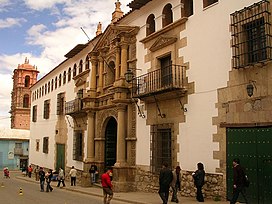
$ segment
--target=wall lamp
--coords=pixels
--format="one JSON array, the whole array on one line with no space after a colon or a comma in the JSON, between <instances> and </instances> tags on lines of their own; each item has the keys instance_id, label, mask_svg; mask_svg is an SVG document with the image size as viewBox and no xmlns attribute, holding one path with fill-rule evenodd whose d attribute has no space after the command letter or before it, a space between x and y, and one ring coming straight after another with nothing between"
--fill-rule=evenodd
<instances>
[{"instance_id":1,"label":"wall lamp","mask_svg":"<svg viewBox=\"0 0 272 204\"><path fill-rule=\"evenodd\" d=\"M247 84L246 88L248 96L251 97L252 96L254 92L254 88L257 89L256 84L255 85L256 81L254 81L250 80L249 83L250 84Z\"/></svg>"},{"instance_id":2,"label":"wall lamp","mask_svg":"<svg viewBox=\"0 0 272 204\"><path fill-rule=\"evenodd\" d=\"M127 72L123 75L125 75L125 80L129 83L133 80L134 76L134 75L131 69L127 69Z\"/></svg>"}]
</instances>

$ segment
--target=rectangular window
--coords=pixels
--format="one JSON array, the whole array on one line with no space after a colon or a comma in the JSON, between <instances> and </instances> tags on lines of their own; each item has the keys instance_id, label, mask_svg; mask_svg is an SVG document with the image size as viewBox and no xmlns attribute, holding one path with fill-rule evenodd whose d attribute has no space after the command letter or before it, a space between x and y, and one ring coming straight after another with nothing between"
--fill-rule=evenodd
<instances>
[{"instance_id":1,"label":"rectangular window","mask_svg":"<svg viewBox=\"0 0 272 204\"><path fill-rule=\"evenodd\" d=\"M36 122L37 120L37 105L36 105L32 107L32 122Z\"/></svg>"},{"instance_id":2,"label":"rectangular window","mask_svg":"<svg viewBox=\"0 0 272 204\"><path fill-rule=\"evenodd\" d=\"M76 131L74 132L73 143L73 159L79 161L83 161L83 135L81 131Z\"/></svg>"},{"instance_id":3,"label":"rectangular window","mask_svg":"<svg viewBox=\"0 0 272 204\"><path fill-rule=\"evenodd\" d=\"M49 150L49 137L44 137L43 140L43 153L44 153L48 154Z\"/></svg>"},{"instance_id":4,"label":"rectangular window","mask_svg":"<svg viewBox=\"0 0 272 204\"><path fill-rule=\"evenodd\" d=\"M155 173L155 172L159 172L161 168L163 162L167 162L170 168L171 168L172 164L172 156L171 147L172 145L171 128L164 127L160 127L155 125L150 129L152 130L151 135L151 171Z\"/></svg>"},{"instance_id":5,"label":"rectangular window","mask_svg":"<svg viewBox=\"0 0 272 204\"><path fill-rule=\"evenodd\" d=\"M22 142L15 142L14 154L17 155L23 155L23 147Z\"/></svg>"},{"instance_id":6,"label":"rectangular window","mask_svg":"<svg viewBox=\"0 0 272 204\"><path fill-rule=\"evenodd\" d=\"M57 115L63 115L64 113L64 107L65 103L64 98L64 93L59 93L57 96Z\"/></svg>"},{"instance_id":7,"label":"rectangular window","mask_svg":"<svg viewBox=\"0 0 272 204\"><path fill-rule=\"evenodd\" d=\"M46 100L45 102L44 100L44 113L43 118L45 119L49 119L50 111L50 100Z\"/></svg>"},{"instance_id":8,"label":"rectangular window","mask_svg":"<svg viewBox=\"0 0 272 204\"><path fill-rule=\"evenodd\" d=\"M269 1L264 0L242 9L231 14L231 22L232 44L232 50L233 56L232 60L233 68L242 68L252 66L256 64L261 64L272 59L272 50L270 29L271 25L270 23L271 19L271 15Z\"/></svg>"},{"instance_id":9,"label":"rectangular window","mask_svg":"<svg viewBox=\"0 0 272 204\"><path fill-rule=\"evenodd\" d=\"M219 1L217 0L203 0L203 8L205 8Z\"/></svg>"},{"instance_id":10,"label":"rectangular window","mask_svg":"<svg viewBox=\"0 0 272 204\"><path fill-rule=\"evenodd\" d=\"M38 138L36 141L36 151L39 152L40 146L40 140Z\"/></svg>"}]
</instances>

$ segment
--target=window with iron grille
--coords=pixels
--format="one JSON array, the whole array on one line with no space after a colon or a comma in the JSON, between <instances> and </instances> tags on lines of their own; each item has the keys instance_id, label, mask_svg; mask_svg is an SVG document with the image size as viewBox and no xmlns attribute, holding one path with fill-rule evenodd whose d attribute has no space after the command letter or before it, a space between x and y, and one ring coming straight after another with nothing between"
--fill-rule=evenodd
<instances>
[{"instance_id":1,"label":"window with iron grille","mask_svg":"<svg viewBox=\"0 0 272 204\"><path fill-rule=\"evenodd\" d=\"M232 45L233 59L232 57L233 68L243 68L249 66L253 66L258 63L262 63L268 61L272 59L271 38L270 30L271 24L270 25L271 18L269 1L265 0L261 1L243 9L235 12L231 14L231 23L232 41Z\"/></svg>"},{"instance_id":2,"label":"window with iron grille","mask_svg":"<svg viewBox=\"0 0 272 204\"><path fill-rule=\"evenodd\" d=\"M45 119L49 119L50 111L50 100L46 100L45 102L44 100L44 113L43 118Z\"/></svg>"},{"instance_id":3,"label":"window with iron grille","mask_svg":"<svg viewBox=\"0 0 272 204\"><path fill-rule=\"evenodd\" d=\"M57 96L57 115L63 115L64 113L64 103L65 105L64 97L64 93L59 93Z\"/></svg>"},{"instance_id":4,"label":"window with iron grille","mask_svg":"<svg viewBox=\"0 0 272 204\"><path fill-rule=\"evenodd\" d=\"M36 105L32 107L32 122L36 122L37 120L37 105Z\"/></svg>"},{"instance_id":5,"label":"window with iron grille","mask_svg":"<svg viewBox=\"0 0 272 204\"><path fill-rule=\"evenodd\" d=\"M171 168L172 164L172 142L171 131L172 133L170 126L166 127L166 126L159 125L155 125L151 127L151 171L154 173L159 173L160 170L162 166L163 162L167 162L170 168Z\"/></svg>"},{"instance_id":6,"label":"window with iron grille","mask_svg":"<svg viewBox=\"0 0 272 204\"><path fill-rule=\"evenodd\" d=\"M81 131L76 131L74 132L73 143L73 159L79 161L83 161L83 135Z\"/></svg>"},{"instance_id":7,"label":"window with iron grille","mask_svg":"<svg viewBox=\"0 0 272 204\"><path fill-rule=\"evenodd\" d=\"M43 153L46 153L46 155L49 151L49 137L44 137L43 140Z\"/></svg>"}]
</instances>

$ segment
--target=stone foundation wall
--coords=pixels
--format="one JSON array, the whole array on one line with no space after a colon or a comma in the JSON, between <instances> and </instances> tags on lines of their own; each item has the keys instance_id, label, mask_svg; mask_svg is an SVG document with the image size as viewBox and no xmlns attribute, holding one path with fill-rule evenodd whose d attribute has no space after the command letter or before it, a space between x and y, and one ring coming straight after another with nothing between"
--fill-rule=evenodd
<instances>
[{"instance_id":1,"label":"stone foundation wall","mask_svg":"<svg viewBox=\"0 0 272 204\"><path fill-rule=\"evenodd\" d=\"M226 191L223 184L223 175L217 174L210 174L206 173L205 180L205 184L203 187L203 194L205 198L210 198L218 201L221 200L225 200ZM141 169L137 169L136 181L137 191L158 193L159 187L159 175L152 174L151 172L142 170ZM192 176L192 172L188 171L183 171L181 193L182 196L191 197L195 197L196 193L196 188L195 188Z\"/></svg>"}]
</instances>

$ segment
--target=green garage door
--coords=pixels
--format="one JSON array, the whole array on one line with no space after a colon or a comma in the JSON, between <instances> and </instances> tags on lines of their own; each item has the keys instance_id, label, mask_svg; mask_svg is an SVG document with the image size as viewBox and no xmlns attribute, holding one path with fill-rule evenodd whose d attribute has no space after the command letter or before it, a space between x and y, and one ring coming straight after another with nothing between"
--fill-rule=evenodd
<instances>
[{"instance_id":1,"label":"green garage door","mask_svg":"<svg viewBox=\"0 0 272 204\"><path fill-rule=\"evenodd\" d=\"M239 158L242 166L246 169L246 172L250 180L250 186L247 190L247 195L250 204L272 204L272 127L258 127L254 128L227 128L227 196L230 200L232 196L233 175L232 164L232 160L235 158ZM238 201L243 202L242 196L240 196Z\"/></svg>"}]
</instances>

